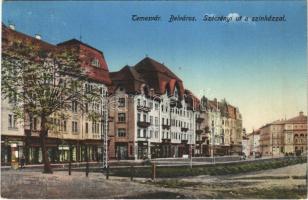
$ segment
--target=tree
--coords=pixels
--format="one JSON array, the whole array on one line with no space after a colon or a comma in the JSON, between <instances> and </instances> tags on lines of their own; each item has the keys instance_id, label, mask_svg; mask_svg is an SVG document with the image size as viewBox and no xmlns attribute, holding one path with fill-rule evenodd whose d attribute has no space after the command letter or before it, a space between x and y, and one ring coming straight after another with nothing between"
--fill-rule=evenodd
<instances>
[{"instance_id":1,"label":"tree","mask_svg":"<svg viewBox=\"0 0 308 200\"><path fill-rule=\"evenodd\" d=\"M73 106L78 106L82 110L86 109L86 105L97 102L101 102L101 92L99 87L92 86L90 90L86 90L85 85L89 80L85 69L82 65L76 48L51 48L49 49L43 48L38 44L22 41L15 38L3 45L2 56L2 97L7 98L14 99L15 103L11 106L18 119L31 121L35 117L40 119L39 130L39 134L42 152L42 159L44 166L43 173L52 173L46 145L46 140L48 133L55 125L52 121L52 117L56 116L63 119L69 117L69 112ZM94 120L100 117L100 113L96 111L92 110L86 114L90 118Z\"/></svg>"}]
</instances>

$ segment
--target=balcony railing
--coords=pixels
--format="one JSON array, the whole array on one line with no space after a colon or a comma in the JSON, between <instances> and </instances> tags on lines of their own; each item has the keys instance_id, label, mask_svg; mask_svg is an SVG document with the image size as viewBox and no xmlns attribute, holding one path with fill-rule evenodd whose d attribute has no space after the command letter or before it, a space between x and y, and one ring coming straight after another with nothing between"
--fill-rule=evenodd
<instances>
[{"instance_id":1,"label":"balcony railing","mask_svg":"<svg viewBox=\"0 0 308 200\"><path fill-rule=\"evenodd\" d=\"M197 123L202 123L204 120L204 118L202 117L197 117L196 120Z\"/></svg>"},{"instance_id":2,"label":"balcony railing","mask_svg":"<svg viewBox=\"0 0 308 200\"><path fill-rule=\"evenodd\" d=\"M188 140L181 140L182 145L183 144L187 144L188 142Z\"/></svg>"},{"instance_id":3,"label":"balcony railing","mask_svg":"<svg viewBox=\"0 0 308 200\"><path fill-rule=\"evenodd\" d=\"M150 126L150 122L143 121L139 121L138 120L137 125L142 128L146 128Z\"/></svg>"},{"instance_id":4,"label":"balcony railing","mask_svg":"<svg viewBox=\"0 0 308 200\"><path fill-rule=\"evenodd\" d=\"M203 133L203 130L199 129L200 130L196 130L196 134L200 134Z\"/></svg>"},{"instance_id":5,"label":"balcony railing","mask_svg":"<svg viewBox=\"0 0 308 200\"><path fill-rule=\"evenodd\" d=\"M162 143L170 143L171 141L171 139L167 138L162 138Z\"/></svg>"},{"instance_id":6,"label":"balcony railing","mask_svg":"<svg viewBox=\"0 0 308 200\"><path fill-rule=\"evenodd\" d=\"M139 111L148 112L152 109L150 107L141 105L137 105L137 110Z\"/></svg>"},{"instance_id":7,"label":"balcony railing","mask_svg":"<svg viewBox=\"0 0 308 200\"><path fill-rule=\"evenodd\" d=\"M182 108L182 104L179 100L171 99L170 103L170 107L175 107L175 106L179 108Z\"/></svg>"},{"instance_id":8,"label":"balcony railing","mask_svg":"<svg viewBox=\"0 0 308 200\"><path fill-rule=\"evenodd\" d=\"M162 130L163 129L169 130L170 129L170 125L163 124L162 126Z\"/></svg>"},{"instance_id":9,"label":"balcony railing","mask_svg":"<svg viewBox=\"0 0 308 200\"><path fill-rule=\"evenodd\" d=\"M183 128L182 126L181 131L183 132L187 132L188 130L188 128Z\"/></svg>"}]
</instances>

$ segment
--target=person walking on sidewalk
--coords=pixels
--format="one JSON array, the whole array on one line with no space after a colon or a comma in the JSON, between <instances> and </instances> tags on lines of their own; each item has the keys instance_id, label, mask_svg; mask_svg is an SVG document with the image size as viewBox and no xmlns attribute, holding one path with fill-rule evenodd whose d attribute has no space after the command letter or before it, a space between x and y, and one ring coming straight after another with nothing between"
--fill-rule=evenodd
<instances>
[{"instance_id":1,"label":"person walking on sidewalk","mask_svg":"<svg viewBox=\"0 0 308 200\"><path fill-rule=\"evenodd\" d=\"M25 156L23 154L20 161L21 168L24 168L25 166Z\"/></svg>"}]
</instances>

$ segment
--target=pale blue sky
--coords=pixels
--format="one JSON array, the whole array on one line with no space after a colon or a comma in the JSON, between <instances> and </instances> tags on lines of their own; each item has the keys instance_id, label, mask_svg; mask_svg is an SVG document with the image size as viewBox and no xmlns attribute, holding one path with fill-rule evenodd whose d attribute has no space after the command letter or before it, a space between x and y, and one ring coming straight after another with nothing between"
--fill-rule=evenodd
<instances>
[{"instance_id":1,"label":"pale blue sky","mask_svg":"<svg viewBox=\"0 0 308 200\"><path fill-rule=\"evenodd\" d=\"M240 1L223 1L169 2L163 1L153 2L65 2L61 1L53 2L48 2L28 1L30 2L3 2L3 21L6 25L10 21L16 25L16 30L32 35L36 33L42 34L42 39L54 44L73 38L79 38L82 34L82 41L103 51L111 72L118 70L127 64L134 65L147 55L165 64L183 79L185 87L191 90L199 97L203 94L211 98L225 99L230 103L239 107L243 117L244 127L248 129L257 128L266 123L279 118L293 117L302 109L306 114L307 69L306 52L306 1L256 1L252 2ZM203 22L202 18L204 14L225 15L230 13L237 13L244 16L285 15L288 21L276 23L272 22L244 23ZM169 15L179 15L196 16L196 23L168 23ZM130 16L134 14L142 16L157 15L163 17L161 22L133 22Z\"/></svg>"}]
</instances>

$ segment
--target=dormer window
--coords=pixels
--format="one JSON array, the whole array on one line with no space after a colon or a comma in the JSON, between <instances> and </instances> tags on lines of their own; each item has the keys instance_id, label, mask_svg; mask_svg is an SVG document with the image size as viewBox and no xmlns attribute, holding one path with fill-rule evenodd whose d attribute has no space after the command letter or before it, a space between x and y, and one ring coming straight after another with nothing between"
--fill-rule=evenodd
<instances>
[{"instance_id":1,"label":"dormer window","mask_svg":"<svg viewBox=\"0 0 308 200\"><path fill-rule=\"evenodd\" d=\"M94 58L91 63L92 66L96 67L100 67L100 64L98 59L96 58Z\"/></svg>"}]
</instances>

